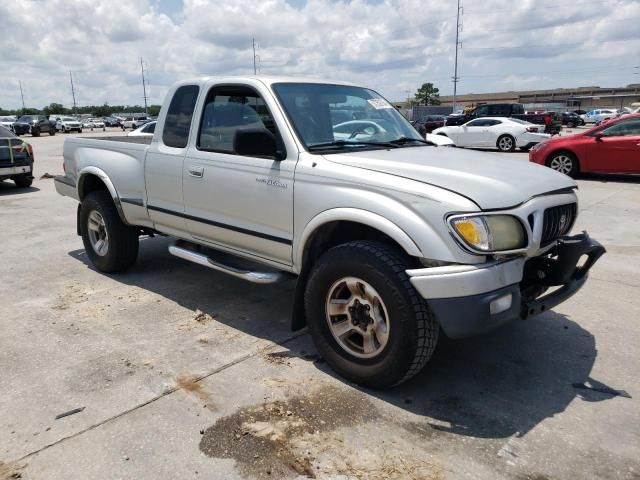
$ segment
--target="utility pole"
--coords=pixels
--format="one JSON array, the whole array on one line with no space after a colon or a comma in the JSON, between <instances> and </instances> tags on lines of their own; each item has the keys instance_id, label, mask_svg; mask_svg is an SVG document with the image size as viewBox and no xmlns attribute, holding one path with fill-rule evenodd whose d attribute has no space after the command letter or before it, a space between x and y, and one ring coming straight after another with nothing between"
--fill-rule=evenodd
<instances>
[{"instance_id":1,"label":"utility pole","mask_svg":"<svg viewBox=\"0 0 640 480\"><path fill-rule=\"evenodd\" d=\"M145 114L149 113L148 112L147 97L146 91L145 76L143 61L142 57L140 57L141 68L142 78L143 94L144 102Z\"/></svg>"},{"instance_id":2,"label":"utility pole","mask_svg":"<svg viewBox=\"0 0 640 480\"><path fill-rule=\"evenodd\" d=\"M258 74L257 73L256 59L257 59L256 51L256 47L255 38L252 38L253 56L253 65L254 75Z\"/></svg>"},{"instance_id":3,"label":"utility pole","mask_svg":"<svg viewBox=\"0 0 640 480\"><path fill-rule=\"evenodd\" d=\"M456 107L457 83L459 82L458 71L458 51L461 44L459 40L459 35L462 30L462 26L460 17L463 12L462 8L460 5L460 0L457 0L457 19L456 23L455 58L454 71L453 82L454 86L453 95L453 110L455 113Z\"/></svg>"},{"instance_id":4,"label":"utility pole","mask_svg":"<svg viewBox=\"0 0 640 480\"><path fill-rule=\"evenodd\" d=\"M21 83L21 81L19 81L19 85L21 97L22 103L22 109L24 115L26 110L25 106L23 91Z\"/></svg>"},{"instance_id":5,"label":"utility pole","mask_svg":"<svg viewBox=\"0 0 640 480\"><path fill-rule=\"evenodd\" d=\"M76 111L77 106L76 103L75 91L73 82L72 73L73 72L69 71L71 88L72 95L73 101L73 108L72 112L75 113Z\"/></svg>"}]
</instances>

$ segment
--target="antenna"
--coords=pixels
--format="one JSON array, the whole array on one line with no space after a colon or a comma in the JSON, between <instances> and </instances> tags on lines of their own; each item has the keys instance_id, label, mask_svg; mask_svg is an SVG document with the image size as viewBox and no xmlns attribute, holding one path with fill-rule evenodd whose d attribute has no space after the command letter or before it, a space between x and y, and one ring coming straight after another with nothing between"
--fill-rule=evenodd
<instances>
[{"instance_id":1,"label":"antenna","mask_svg":"<svg viewBox=\"0 0 640 480\"><path fill-rule=\"evenodd\" d=\"M141 71L142 75L142 79L143 93L145 113L146 115L148 112L147 98L148 99L146 92L145 72L144 71L143 59L144 58L140 57Z\"/></svg>"},{"instance_id":2,"label":"antenna","mask_svg":"<svg viewBox=\"0 0 640 480\"><path fill-rule=\"evenodd\" d=\"M21 93L22 106L23 114L25 114L26 110L24 100L23 90L22 88L21 81L19 81L20 95Z\"/></svg>"},{"instance_id":3,"label":"antenna","mask_svg":"<svg viewBox=\"0 0 640 480\"><path fill-rule=\"evenodd\" d=\"M76 106L76 101L74 85L73 83L72 72L70 71L69 70L71 89L73 101L73 110L71 110L75 113L77 105Z\"/></svg>"},{"instance_id":4,"label":"antenna","mask_svg":"<svg viewBox=\"0 0 640 480\"><path fill-rule=\"evenodd\" d=\"M453 110L455 113L456 107L457 83L459 82L458 71L458 50L462 43L459 39L459 35L462 30L461 15L463 14L463 10L460 4L460 0L457 0L457 19L456 23L455 58L454 71L453 82L454 86L453 95Z\"/></svg>"}]
</instances>

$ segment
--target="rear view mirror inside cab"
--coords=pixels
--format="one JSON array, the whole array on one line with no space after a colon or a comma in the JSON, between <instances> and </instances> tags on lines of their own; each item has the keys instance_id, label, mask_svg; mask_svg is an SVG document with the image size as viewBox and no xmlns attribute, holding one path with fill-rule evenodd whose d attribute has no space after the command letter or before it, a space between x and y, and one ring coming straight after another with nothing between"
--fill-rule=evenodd
<instances>
[{"instance_id":1,"label":"rear view mirror inside cab","mask_svg":"<svg viewBox=\"0 0 640 480\"><path fill-rule=\"evenodd\" d=\"M346 103L347 101L347 97L346 95L336 94L325 94L320 97L322 98L321 99L322 103L335 104L339 104Z\"/></svg>"}]
</instances>

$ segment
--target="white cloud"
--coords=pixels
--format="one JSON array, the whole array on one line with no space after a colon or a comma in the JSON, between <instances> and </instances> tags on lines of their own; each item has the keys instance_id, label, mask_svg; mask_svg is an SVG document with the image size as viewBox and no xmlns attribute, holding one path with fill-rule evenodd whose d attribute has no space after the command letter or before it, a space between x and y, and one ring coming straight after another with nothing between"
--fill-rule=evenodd
<instances>
[{"instance_id":1,"label":"white cloud","mask_svg":"<svg viewBox=\"0 0 640 480\"><path fill-rule=\"evenodd\" d=\"M302 75L347 80L373 87L392 100L400 99L426 81L432 81L446 94L452 90L456 2L435 0L338 1L324 0L267 0L263 1L235 0L183 0L142 0L122 3L109 0L0 2L3 31L0 37L0 63L3 67L3 79L0 83L0 107L10 108L21 106L17 80L22 80L27 106L41 107L53 101L70 105L69 69L73 72L79 104L122 103L142 103L139 58L143 57L148 69L151 102L160 103L170 83L188 76L212 74L252 74L252 36L257 39L261 73ZM640 3L636 0L613 0L606 2L591 0L559 3L552 0L528 0L514 3L506 0L486 0L480 4L463 0L465 7L459 73L462 80L458 92L471 92L592 85L617 86L640 81L632 66L640 64Z\"/></svg>"}]
</instances>

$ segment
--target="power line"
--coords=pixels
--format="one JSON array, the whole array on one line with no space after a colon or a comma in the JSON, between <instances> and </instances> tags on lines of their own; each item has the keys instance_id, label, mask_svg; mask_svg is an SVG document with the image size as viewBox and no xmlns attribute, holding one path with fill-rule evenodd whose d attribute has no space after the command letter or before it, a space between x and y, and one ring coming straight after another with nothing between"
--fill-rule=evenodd
<instances>
[{"instance_id":1,"label":"power line","mask_svg":"<svg viewBox=\"0 0 640 480\"><path fill-rule=\"evenodd\" d=\"M142 78L143 94L145 113L146 114L148 113L148 109L147 100L148 99L146 91L145 72L144 70L143 59L144 58L140 57L141 71Z\"/></svg>"}]
</instances>

